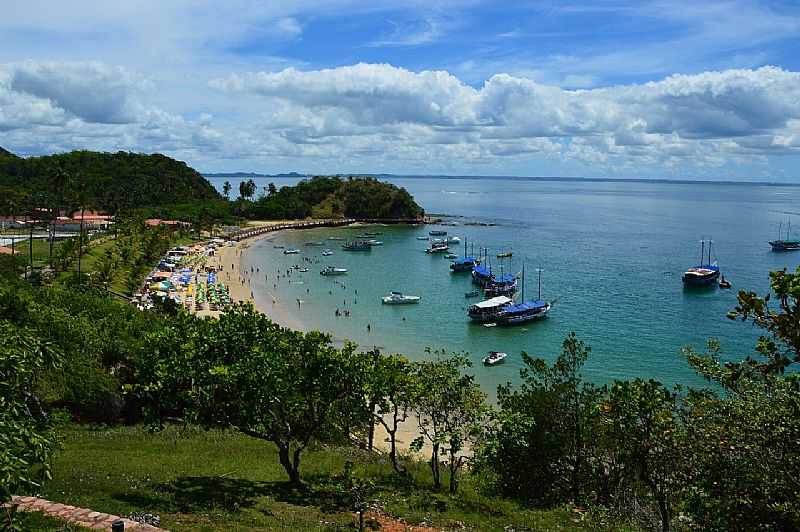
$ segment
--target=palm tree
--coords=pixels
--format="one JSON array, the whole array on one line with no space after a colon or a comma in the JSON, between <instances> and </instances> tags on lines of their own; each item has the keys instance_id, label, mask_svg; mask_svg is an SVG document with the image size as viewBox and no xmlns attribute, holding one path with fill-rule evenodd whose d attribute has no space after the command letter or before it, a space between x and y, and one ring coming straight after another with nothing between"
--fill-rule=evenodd
<instances>
[{"instance_id":1,"label":"palm tree","mask_svg":"<svg viewBox=\"0 0 800 532\"><path fill-rule=\"evenodd\" d=\"M229 181L225 181L223 185L223 192L227 200L231 199L229 198L232 187L231 183Z\"/></svg>"},{"instance_id":2,"label":"palm tree","mask_svg":"<svg viewBox=\"0 0 800 532\"><path fill-rule=\"evenodd\" d=\"M84 233L85 219L84 221L86 206L88 199L86 188L86 182L82 175L83 174L78 174L76 179L78 183L76 194L76 199L80 207L81 215L79 235L78 258L78 267L77 271L79 283L82 283L81 276Z\"/></svg>"}]
</instances>

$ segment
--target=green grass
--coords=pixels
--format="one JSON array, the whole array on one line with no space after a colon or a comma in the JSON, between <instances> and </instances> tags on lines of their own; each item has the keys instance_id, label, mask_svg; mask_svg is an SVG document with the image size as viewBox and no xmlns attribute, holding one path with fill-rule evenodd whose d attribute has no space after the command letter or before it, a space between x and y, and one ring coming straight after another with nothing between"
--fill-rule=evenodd
<instances>
[{"instance_id":1,"label":"green grass","mask_svg":"<svg viewBox=\"0 0 800 532\"><path fill-rule=\"evenodd\" d=\"M27 532L85 532L89 529L72 524L50 517L38 512L33 512L29 513L20 513L20 522L22 529Z\"/></svg>"},{"instance_id":2,"label":"green grass","mask_svg":"<svg viewBox=\"0 0 800 532\"><path fill-rule=\"evenodd\" d=\"M481 494L468 478L457 497L431 490L428 472L424 464L411 465L412 480L403 480L393 474L387 460L350 447L319 447L306 451L300 470L308 488L298 492L289 486L272 444L229 432L171 428L156 434L134 427L103 429L69 426L64 432L63 447L54 460L53 480L47 484L42 496L51 500L123 516L135 511L145 511L160 515L164 527L177 531L281 530L292 531L351 529L354 521L349 506L337 487L336 478L348 459L356 464L356 474L370 479L375 485L369 498L380 504L384 511L412 523L424 522L441 528L455 528L463 525L472 530L491 531L511 527L517 530L594 530L590 523L576 523L576 515L567 508L548 511L525 508L514 502Z\"/></svg>"}]
</instances>

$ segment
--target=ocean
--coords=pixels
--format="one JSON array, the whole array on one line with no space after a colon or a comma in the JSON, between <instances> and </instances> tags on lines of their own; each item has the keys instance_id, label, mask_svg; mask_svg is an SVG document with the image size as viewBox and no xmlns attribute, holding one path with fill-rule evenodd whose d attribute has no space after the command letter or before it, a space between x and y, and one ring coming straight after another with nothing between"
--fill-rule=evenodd
<instances>
[{"instance_id":1,"label":"ocean","mask_svg":"<svg viewBox=\"0 0 800 532\"><path fill-rule=\"evenodd\" d=\"M753 353L758 331L751 324L728 320L725 314L735 307L738 289L768 292L768 271L799 267L800 253L772 253L767 241L777 236L778 224L799 215L800 186L737 184L464 178L394 178L386 179L407 189L428 212L446 215L460 225L329 229L287 232L251 245L244 262L261 271L254 281L255 298L268 309L273 299L307 328L328 331L338 339L348 338L365 348L375 346L416 359L435 356L432 351L467 352L479 382L492 397L497 384L518 380L522 351L549 361L555 360L564 337L572 330L593 349L583 374L596 384L636 377L656 379L666 384L703 385L680 354L683 345L702 350L710 337L720 340L725 358L738 359ZM468 274L450 274L448 259L423 253L427 243L416 238L438 228L463 239L451 249L461 256L465 238L470 246L489 248L493 269L515 274L526 268L526 299L537 297L537 268L542 269L542 298L555 301L548 319L520 326L486 328L469 322L465 309L478 299L466 299L464 293L474 289ZM713 239L713 254L734 289L686 290L681 284L681 272L699 262L701 239ZM384 244L367 253L347 253L329 236L351 238L366 231L379 231ZM392 290L423 297L419 305L383 306L379 298ZM484 369L479 360L489 351L505 351L510 355L504 365ZM326 264L349 269L347 277L324 277L318 273ZM310 271L276 279L277 274L298 263ZM307 241L324 241L335 255L322 258L323 247L303 246ZM296 183L297 179L257 179L259 189L271 180L278 186ZM285 255L275 245L301 248L301 255ZM500 261L495 254L510 249L514 257ZM350 317L336 317L336 309L350 311ZM490 227L468 225L464 222L494 223ZM211 182L220 189L225 179L215 178Z\"/></svg>"}]
</instances>

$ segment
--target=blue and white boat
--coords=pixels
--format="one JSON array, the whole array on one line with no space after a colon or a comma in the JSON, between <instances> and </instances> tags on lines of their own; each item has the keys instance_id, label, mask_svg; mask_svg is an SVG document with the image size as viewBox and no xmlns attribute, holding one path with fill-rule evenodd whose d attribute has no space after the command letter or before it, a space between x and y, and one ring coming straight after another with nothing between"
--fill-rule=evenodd
<instances>
[{"instance_id":1,"label":"blue and white boat","mask_svg":"<svg viewBox=\"0 0 800 532\"><path fill-rule=\"evenodd\" d=\"M472 321L481 323L490 322L495 322L503 310L515 302L511 298L504 296L499 296L471 305L468 309L468 315Z\"/></svg>"},{"instance_id":2,"label":"blue and white boat","mask_svg":"<svg viewBox=\"0 0 800 532\"><path fill-rule=\"evenodd\" d=\"M524 290L525 273L523 264L522 279L522 302L517 304L510 305L502 310L497 319L498 323L505 325L514 325L542 319L547 317L551 304L541 299L541 274L542 270L538 268L538 282L539 290L537 300L525 301Z\"/></svg>"},{"instance_id":3,"label":"blue and white boat","mask_svg":"<svg viewBox=\"0 0 800 532\"><path fill-rule=\"evenodd\" d=\"M476 258L471 256L467 256L467 243L465 238L464 249L464 257L455 260L451 263L450 268L453 273L470 272L472 271L474 267L480 264L480 260Z\"/></svg>"},{"instance_id":4,"label":"blue and white boat","mask_svg":"<svg viewBox=\"0 0 800 532\"><path fill-rule=\"evenodd\" d=\"M494 297L503 295L508 296L512 296L517 290L517 277L512 274L502 274L498 276L494 274L484 287L485 293L487 297Z\"/></svg>"},{"instance_id":5,"label":"blue and white boat","mask_svg":"<svg viewBox=\"0 0 800 532\"><path fill-rule=\"evenodd\" d=\"M449 247L447 241L433 241L429 247L425 251L430 254L441 253L449 253Z\"/></svg>"},{"instance_id":6,"label":"blue and white boat","mask_svg":"<svg viewBox=\"0 0 800 532\"><path fill-rule=\"evenodd\" d=\"M705 253L706 240L701 240L701 259L700 264L686 270L681 279L686 287L691 287L711 286L716 284L720 276L720 269L717 260L712 262L711 258L712 252L712 241L708 239L708 254Z\"/></svg>"},{"instance_id":7,"label":"blue and white boat","mask_svg":"<svg viewBox=\"0 0 800 532\"><path fill-rule=\"evenodd\" d=\"M479 265L473 266L472 273L472 279L473 283L478 285L482 287L486 286L491 280L492 276L491 270L484 265Z\"/></svg>"}]
</instances>

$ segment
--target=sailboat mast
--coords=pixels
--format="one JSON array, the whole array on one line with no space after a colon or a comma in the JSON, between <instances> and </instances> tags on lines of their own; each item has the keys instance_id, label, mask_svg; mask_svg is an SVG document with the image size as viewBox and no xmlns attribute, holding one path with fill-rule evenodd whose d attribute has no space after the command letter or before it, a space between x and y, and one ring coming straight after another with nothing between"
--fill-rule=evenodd
<instances>
[{"instance_id":1,"label":"sailboat mast","mask_svg":"<svg viewBox=\"0 0 800 532\"><path fill-rule=\"evenodd\" d=\"M702 265L705 255L705 240L701 240L701 254L700 265Z\"/></svg>"},{"instance_id":2,"label":"sailboat mast","mask_svg":"<svg viewBox=\"0 0 800 532\"><path fill-rule=\"evenodd\" d=\"M541 301L541 275L542 269L540 268L537 269L538 273L538 297L537 299Z\"/></svg>"},{"instance_id":3,"label":"sailboat mast","mask_svg":"<svg viewBox=\"0 0 800 532\"><path fill-rule=\"evenodd\" d=\"M523 261L522 270L522 298L521 300L523 304L525 301L525 265Z\"/></svg>"}]
</instances>

